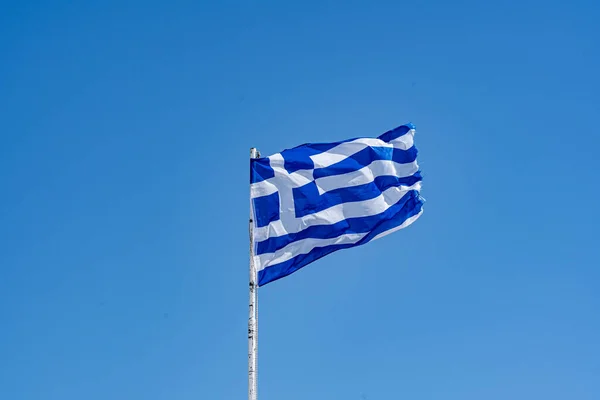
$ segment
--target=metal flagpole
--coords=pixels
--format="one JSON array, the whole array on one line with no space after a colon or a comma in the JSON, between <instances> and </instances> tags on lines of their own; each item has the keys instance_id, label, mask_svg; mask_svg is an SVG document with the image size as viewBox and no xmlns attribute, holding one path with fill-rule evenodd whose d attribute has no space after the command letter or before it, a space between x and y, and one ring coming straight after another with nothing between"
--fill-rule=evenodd
<instances>
[{"instance_id":1,"label":"metal flagpole","mask_svg":"<svg viewBox=\"0 0 600 400\"><path fill-rule=\"evenodd\" d=\"M248 400L257 400L257 361L258 321L257 276L254 263L253 219L252 202L250 197L250 213L249 224L250 246L249 281L249 308L248 331ZM260 158L260 154L256 148L250 148L250 159Z\"/></svg>"}]
</instances>

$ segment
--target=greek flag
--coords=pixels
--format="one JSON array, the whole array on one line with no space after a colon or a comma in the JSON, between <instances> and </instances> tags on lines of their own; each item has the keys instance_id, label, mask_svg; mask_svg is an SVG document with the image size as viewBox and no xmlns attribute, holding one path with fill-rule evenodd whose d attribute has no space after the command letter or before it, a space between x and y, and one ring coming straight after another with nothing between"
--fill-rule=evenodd
<instances>
[{"instance_id":1,"label":"greek flag","mask_svg":"<svg viewBox=\"0 0 600 400\"><path fill-rule=\"evenodd\" d=\"M417 150L414 145L415 126L407 124L389 131L376 138L359 138L333 143L305 144L268 157L251 160L251 207L253 218L254 265L258 275L258 285L261 286L286 276L314 261L335 251L361 245L408 226L422 214L424 200L420 195L422 177L417 162Z\"/></svg>"}]
</instances>

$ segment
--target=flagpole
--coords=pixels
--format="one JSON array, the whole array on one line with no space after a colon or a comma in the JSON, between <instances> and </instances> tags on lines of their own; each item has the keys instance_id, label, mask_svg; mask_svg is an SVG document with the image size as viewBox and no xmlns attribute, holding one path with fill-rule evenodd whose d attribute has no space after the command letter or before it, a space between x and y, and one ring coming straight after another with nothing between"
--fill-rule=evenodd
<instances>
[{"instance_id":1,"label":"flagpole","mask_svg":"<svg viewBox=\"0 0 600 400\"><path fill-rule=\"evenodd\" d=\"M250 246L249 279L249 308L248 331L248 400L257 400L257 358L258 336L258 313L257 282L257 275L255 270L254 259L253 220L252 202L250 197L250 211L249 224ZM250 159L260 158L260 154L256 148L250 148Z\"/></svg>"}]
</instances>

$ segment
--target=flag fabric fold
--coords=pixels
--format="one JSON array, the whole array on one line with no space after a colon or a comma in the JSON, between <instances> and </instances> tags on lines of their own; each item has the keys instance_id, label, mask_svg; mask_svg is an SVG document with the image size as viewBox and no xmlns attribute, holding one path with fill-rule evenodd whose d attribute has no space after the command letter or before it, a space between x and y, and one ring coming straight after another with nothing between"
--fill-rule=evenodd
<instances>
[{"instance_id":1,"label":"flag fabric fold","mask_svg":"<svg viewBox=\"0 0 600 400\"><path fill-rule=\"evenodd\" d=\"M253 219L254 260L259 287L286 276L334 251L361 245L408 226L422 214L424 201L420 194L422 177L417 161L417 150L414 144L415 127L408 123L389 131L376 138L359 138L333 143L306 144L266 157L251 160L251 204Z\"/></svg>"}]
</instances>

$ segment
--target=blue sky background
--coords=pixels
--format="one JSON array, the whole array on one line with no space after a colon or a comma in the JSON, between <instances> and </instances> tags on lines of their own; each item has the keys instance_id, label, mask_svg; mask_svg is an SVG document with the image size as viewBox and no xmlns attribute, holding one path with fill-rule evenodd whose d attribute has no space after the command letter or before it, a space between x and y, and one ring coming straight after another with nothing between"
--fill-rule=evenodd
<instances>
[{"instance_id":1,"label":"blue sky background","mask_svg":"<svg viewBox=\"0 0 600 400\"><path fill-rule=\"evenodd\" d=\"M375 136L404 122L415 122L427 203L424 216L408 229L362 247L336 253L260 290L259 399L423 400L600 399L600 283L598 117L600 106L600 4L596 1L434 1L172 2L142 1L69 2L57 1L2 2L0 25L0 398L10 400L149 400L244 399L247 380L248 148L256 146L266 155L307 142L335 141L358 136Z\"/></svg>"}]
</instances>

